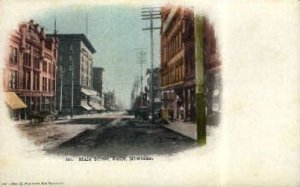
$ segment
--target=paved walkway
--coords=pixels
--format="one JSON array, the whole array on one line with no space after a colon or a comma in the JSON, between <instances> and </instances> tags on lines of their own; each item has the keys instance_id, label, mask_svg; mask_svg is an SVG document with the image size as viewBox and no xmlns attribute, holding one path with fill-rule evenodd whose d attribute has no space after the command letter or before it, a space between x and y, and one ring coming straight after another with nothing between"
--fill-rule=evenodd
<instances>
[{"instance_id":1,"label":"paved walkway","mask_svg":"<svg viewBox=\"0 0 300 187\"><path fill-rule=\"evenodd\" d=\"M197 140L197 128L196 123L187 122L179 121L174 121L172 122L164 125L162 126L176 132L193 139L196 140Z\"/></svg>"}]
</instances>

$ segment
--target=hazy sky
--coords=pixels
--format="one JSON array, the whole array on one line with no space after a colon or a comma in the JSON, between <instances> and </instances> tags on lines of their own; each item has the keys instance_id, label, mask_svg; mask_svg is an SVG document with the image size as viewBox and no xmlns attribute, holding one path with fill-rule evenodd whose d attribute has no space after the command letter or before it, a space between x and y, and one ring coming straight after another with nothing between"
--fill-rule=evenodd
<instances>
[{"instance_id":1,"label":"hazy sky","mask_svg":"<svg viewBox=\"0 0 300 187\"><path fill-rule=\"evenodd\" d=\"M137 76L140 76L141 68L137 61L137 56L138 48L144 48L147 53L147 58L146 63L144 66L144 73L150 66L150 31L143 31L142 28L149 27L149 20L141 20L141 7L134 6L109 5L111 6L95 6L91 7L75 6L71 6L58 9L53 9L34 16L33 19L41 25L45 27L47 33L52 33L54 29L54 18L56 15L57 29L58 33L64 34L71 33L82 33L87 34L90 41L97 51L94 56L94 66L102 67L105 69L104 76L104 90L110 90L114 89L118 100L122 102L125 107L129 107L130 103L130 95L133 83ZM154 66L158 66L160 59L160 33L157 29L154 33ZM88 14L88 32L86 33L86 14ZM156 20L155 26L160 26L160 20Z\"/></svg>"}]
</instances>

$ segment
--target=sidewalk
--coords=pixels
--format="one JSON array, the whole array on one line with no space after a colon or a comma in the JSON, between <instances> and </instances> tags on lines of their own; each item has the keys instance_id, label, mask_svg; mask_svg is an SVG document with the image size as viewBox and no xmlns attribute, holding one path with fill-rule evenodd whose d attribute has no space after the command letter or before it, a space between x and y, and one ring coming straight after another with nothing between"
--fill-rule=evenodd
<instances>
[{"instance_id":1,"label":"sidewalk","mask_svg":"<svg viewBox=\"0 0 300 187\"><path fill-rule=\"evenodd\" d=\"M196 123L187 122L181 121L173 121L173 122L163 125L162 126L178 133L193 139L196 140L197 140L197 127Z\"/></svg>"}]
</instances>

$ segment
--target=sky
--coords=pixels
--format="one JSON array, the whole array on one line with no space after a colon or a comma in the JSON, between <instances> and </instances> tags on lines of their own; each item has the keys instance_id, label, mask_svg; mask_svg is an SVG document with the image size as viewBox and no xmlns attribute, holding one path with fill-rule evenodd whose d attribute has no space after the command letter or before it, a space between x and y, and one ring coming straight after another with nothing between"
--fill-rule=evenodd
<instances>
[{"instance_id":1,"label":"sky","mask_svg":"<svg viewBox=\"0 0 300 187\"><path fill-rule=\"evenodd\" d=\"M141 30L150 26L149 20L141 20L141 7L126 5L100 5L98 6L70 6L57 9L51 9L45 12L35 14L33 18L39 24L44 27L47 33L53 33L54 29L54 20L56 16L56 27L58 34L85 33L97 52L94 55L94 67L102 67L105 69L104 76L104 91L114 90L117 98L117 102L126 108L130 107L131 93L134 81L141 73L141 66L138 64L137 55L141 48L146 51L146 61L143 70L145 77L146 68L151 68L150 59L150 32ZM160 65L160 30L154 30L154 68ZM160 20L156 20L153 26L160 26Z\"/></svg>"}]
</instances>

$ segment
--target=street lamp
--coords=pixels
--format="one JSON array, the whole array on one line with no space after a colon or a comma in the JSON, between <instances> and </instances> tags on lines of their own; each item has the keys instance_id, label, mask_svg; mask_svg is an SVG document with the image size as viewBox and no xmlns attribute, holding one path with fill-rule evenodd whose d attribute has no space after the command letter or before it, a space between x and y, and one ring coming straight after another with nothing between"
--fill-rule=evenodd
<instances>
[{"instance_id":1,"label":"street lamp","mask_svg":"<svg viewBox=\"0 0 300 187\"><path fill-rule=\"evenodd\" d=\"M74 61L72 57L73 53L73 47L71 43L69 51L69 55L70 59L69 59L71 63L70 63L71 65L69 67L69 71L71 71L71 118L73 118L73 103L74 87Z\"/></svg>"}]
</instances>

